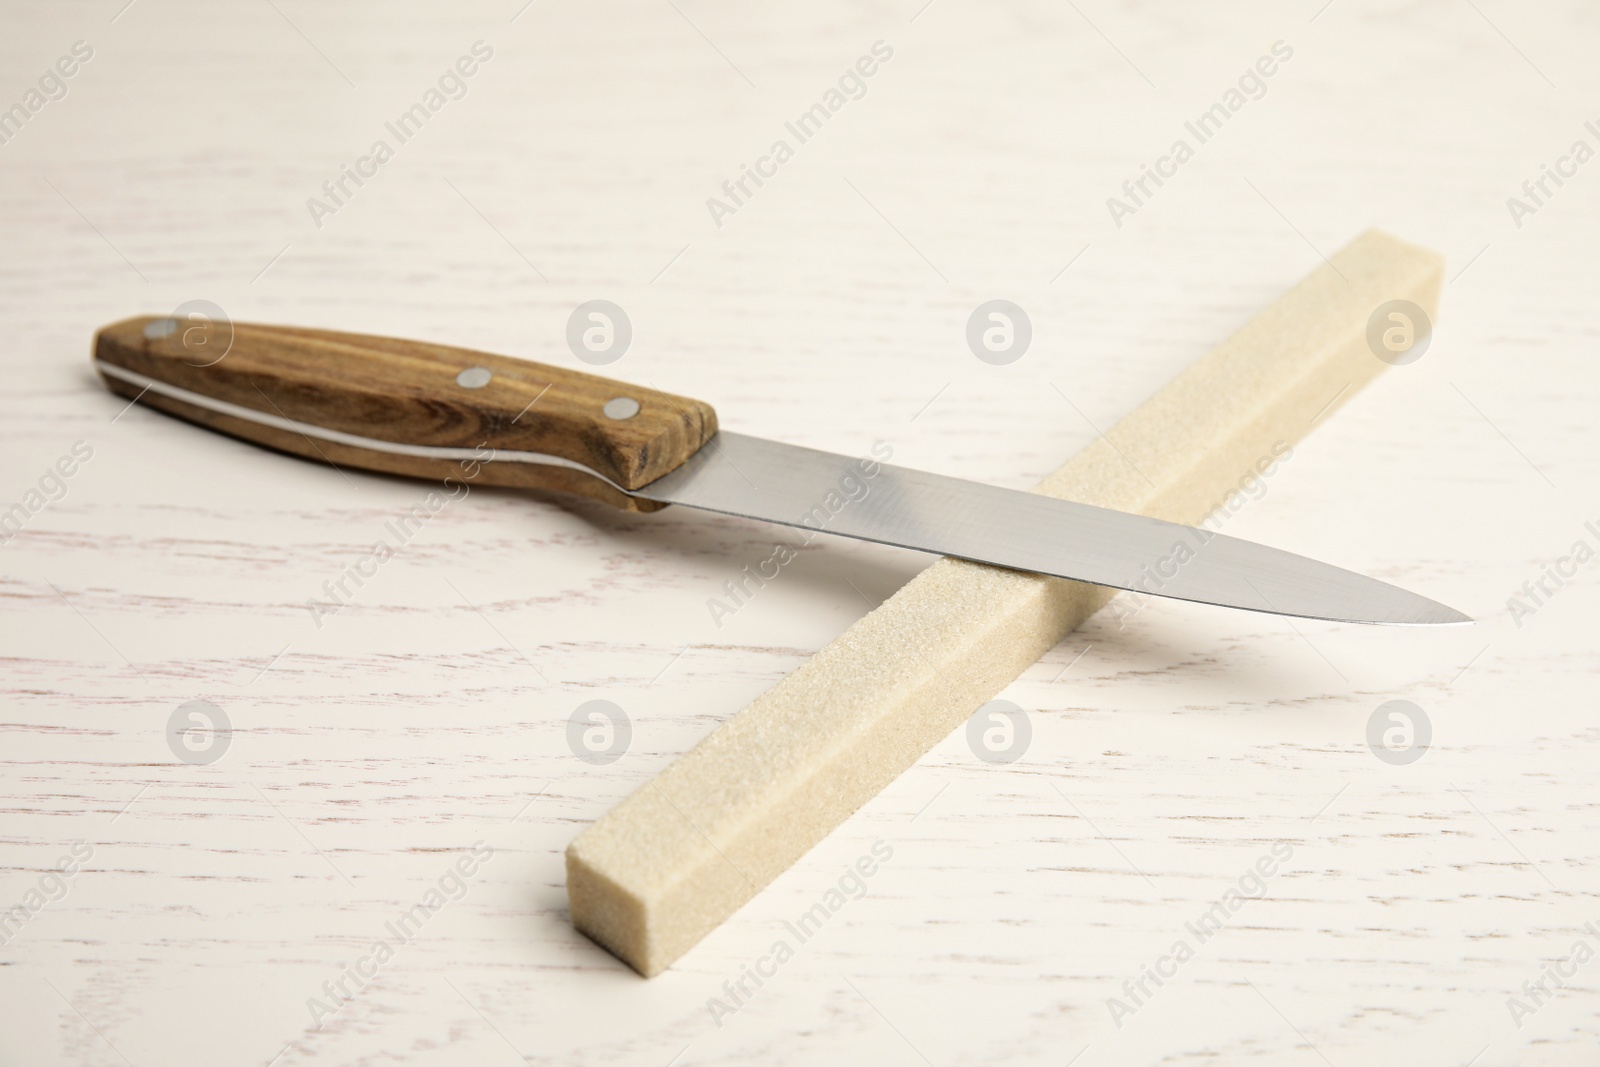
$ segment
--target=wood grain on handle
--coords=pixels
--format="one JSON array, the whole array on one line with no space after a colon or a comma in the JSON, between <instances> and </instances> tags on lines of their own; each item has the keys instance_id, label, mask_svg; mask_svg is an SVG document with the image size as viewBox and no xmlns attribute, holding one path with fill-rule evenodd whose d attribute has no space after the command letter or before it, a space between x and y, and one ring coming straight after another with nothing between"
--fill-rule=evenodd
<instances>
[{"instance_id":1,"label":"wood grain on handle","mask_svg":"<svg viewBox=\"0 0 1600 1067\"><path fill-rule=\"evenodd\" d=\"M581 465L626 490L638 489L678 467L717 432L715 411L705 403L548 365L444 345L312 329L233 323L231 345L219 359L216 346L227 341L227 325L212 326L204 340L186 323L149 316L123 320L99 330L93 347L97 368L111 391L209 428L312 460L422 478L463 477L462 459L432 450L495 450L495 459L475 468L474 483L582 494L627 510L648 511L664 506L631 497L585 471L557 465L562 460ZM555 464L528 461L538 455L556 457ZM172 396L174 388L195 397Z\"/></svg>"}]
</instances>

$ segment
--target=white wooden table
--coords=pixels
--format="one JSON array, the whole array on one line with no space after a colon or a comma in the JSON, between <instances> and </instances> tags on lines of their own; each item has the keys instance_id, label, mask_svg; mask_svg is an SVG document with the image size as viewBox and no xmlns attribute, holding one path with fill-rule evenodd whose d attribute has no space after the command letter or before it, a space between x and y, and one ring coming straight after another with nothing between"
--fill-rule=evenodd
<instances>
[{"instance_id":1,"label":"white wooden table","mask_svg":"<svg viewBox=\"0 0 1600 1067\"><path fill-rule=\"evenodd\" d=\"M0 947L0 1061L7 1064L992 1063L1576 1064L1600 1059L1600 962L1567 965L1577 941L1600 952L1596 560L1516 619L1507 600L1600 527L1596 281L1600 163L1560 163L1600 111L1596 13L1583 3L1176 3L739 5L727 2L344 4L95 0L5 7L0 108L19 102L78 40L93 51L0 149L0 294L7 329L0 504L26 516L0 550L5 701L0 723L0 906L20 905ZM1411 586L1481 618L1476 628L1422 633L1320 625L1156 602L1121 624L1104 612L1006 690L1034 730L1019 762L990 765L956 733L666 974L646 983L571 929L561 853L574 834L868 610L927 562L914 553L820 539L738 614L713 625L705 600L772 548L767 528L675 510L644 518L482 489L442 510L319 628L308 608L428 487L290 460L121 403L91 376L87 344L99 324L209 299L233 317L434 339L581 367L563 339L572 308L597 297L627 310L635 340L610 373L716 403L726 427L851 453L888 440L899 463L1027 487L1362 229L1375 224L1447 254L1450 280L1433 346L1322 425L1228 529ZM1281 39L1293 58L1119 228L1105 205ZM731 1016L710 1004L878 840L894 851L865 889ZM707 205L880 40L893 56L718 227ZM966 349L966 316L991 297L1026 308L1035 340L1017 363L991 367ZM568 748L567 718L593 698L623 707L634 732L622 759L593 766ZM1394 765L1368 749L1368 719L1390 699L1418 704L1433 730L1422 759ZM481 40L493 53L404 144L385 130ZM1274 846L1291 857L1211 936L1190 931ZM221 709L232 726L192 751L169 746L168 720L197 699ZM393 154L315 222L306 202L382 138ZM1546 164L1575 172L1518 221L1505 203ZM432 892L440 906L401 941L387 928ZM45 475L79 443L93 454L58 483Z\"/></svg>"}]
</instances>

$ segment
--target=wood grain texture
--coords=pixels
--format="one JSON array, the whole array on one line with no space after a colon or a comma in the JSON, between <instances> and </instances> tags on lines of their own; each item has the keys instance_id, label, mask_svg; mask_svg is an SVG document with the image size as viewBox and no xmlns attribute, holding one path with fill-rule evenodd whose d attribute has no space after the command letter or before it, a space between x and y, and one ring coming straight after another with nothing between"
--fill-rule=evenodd
<instances>
[{"instance_id":1,"label":"wood grain texture","mask_svg":"<svg viewBox=\"0 0 1600 1067\"><path fill-rule=\"evenodd\" d=\"M638 489L678 467L716 433L716 412L705 403L574 371L446 345L341 332L236 323L192 324L159 315L125 319L97 331L94 348L95 360L201 396L325 430L403 445L475 450L470 462L402 455L326 439L205 408L101 372L111 391L209 428L310 459L413 477L576 493L628 510L652 511L664 506L634 499L605 482L565 468L493 459L495 452L531 452L557 456L584 465L624 489ZM608 401L632 400L632 411L616 418L605 411ZM462 385L458 376L482 371L490 376L482 384Z\"/></svg>"},{"instance_id":2,"label":"wood grain texture","mask_svg":"<svg viewBox=\"0 0 1600 1067\"><path fill-rule=\"evenodd\" d=\"M95 856L0 949L0 1063L404 1065L937 1064L1571 1065L1592 1063L1600 1029L1595 961L1517 1026L1506 1004L1600 921L1599 582L1592 562L1518 619L1506 607L1599 522L1600 173L1592 160L1516 226L1505 201L1571 149L1600 96L1590 5L1425 2L958 4L548 3L183 5L65 1L7 8L0 103L17 102L80 39L95 53L1 150L0 513L39 498L0 550L0 907L17 903L82 839ZM670 971L647 983L570 927L561 854L572 837L927 567L926 556L819 538L719 627L705 603L774 551L769 528L672 507L645 517L575 500L476 486L399 542L391 531L437 487L288 459L110 395L86 361L91 332L126 315L210 298L236 319L441 341L585 372L564 341L573 309L601 297L628 310L635 344L606 375L711 401L727 428L859 456L888 441L895 463L1018 488L1034 485L1369 225L1442 251L1448 264L1439 329L1421 361L1384 372L1260 484L1242 487L1224 530L1434 592L1480 624L1437 634L1313 624L1152 601L1129 618L1103 611L1000 694L1026 710L1033 740L1017 763L993 766L952 735ZM1119 229L1105 206L1281 37L1295 56ZM895 56L719 228L705 206L881 38ZM1120 1027L1107 1007L1276 844L1294 850L1267 886ZM707 1007L881 840L894 856L735 1016L715 1020ZM330 1019L307 1008L481 840L494 857ZM1032 347L1006 367L980 362L963 334L975 307L998 296L1032 316ZM1427 755L1402 767L1375 758L1365 733L1378 706L1410 699L1433 723ZM618 704L634 726L622 758L594 766L568 747L568 720L594 698ZM180 760L165 734L174 711L202 698L231 717L231 745L209 766ZM404 145L385 130L482 37L494 54ZM396 155L317 228L305 203L380 137ZM379 538L397 551L357 585Z\"/></svg>"}]
</instances>

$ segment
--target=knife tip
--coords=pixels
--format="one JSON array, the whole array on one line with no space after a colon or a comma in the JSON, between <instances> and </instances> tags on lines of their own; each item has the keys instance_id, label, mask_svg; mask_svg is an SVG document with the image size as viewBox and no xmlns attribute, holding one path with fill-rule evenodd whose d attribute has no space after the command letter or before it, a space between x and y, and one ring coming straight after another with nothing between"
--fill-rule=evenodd
<instances>
[{"instance_id":1,"label":"knife tip","mask_svg":"<svg viewBox=\"0 0 1600 1067\"><path fill-rule=\"evenodd\" d=\"M1460 626L1473 625L1476 620L1465 614L1439 602L1427 600L1426 605L1412 617L1400 621L1414 625L1449 626Z\"/></svg>"}]
</instances>

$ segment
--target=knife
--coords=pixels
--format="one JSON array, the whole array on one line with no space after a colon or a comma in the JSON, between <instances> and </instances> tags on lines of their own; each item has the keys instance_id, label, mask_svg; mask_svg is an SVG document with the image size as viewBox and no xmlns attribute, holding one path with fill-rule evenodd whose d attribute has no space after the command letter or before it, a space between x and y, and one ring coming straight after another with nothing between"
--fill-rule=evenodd
<instances>
[{"instance_id":1,"label":"knife","mask_svg":"<svg viewBox=\"0 0 1600 1067\"><path fill-rule=\"evenodd\" d=\"M1375 624L1456 625L1473 620L1447 606L1384 582L1281 550L1176 523L719 430L714 409L702 402L544 364L438 344L321 330L236 323L222 356L209 355L192 327L171 317L145 316L107 325L95 335L94 366L112 392L211 429L302 457L388 473L577 494L632 511L653 511L671 504L919 550L1014 569L1189 601L1304 618Z\"/></svg>"}]
</instances>

